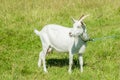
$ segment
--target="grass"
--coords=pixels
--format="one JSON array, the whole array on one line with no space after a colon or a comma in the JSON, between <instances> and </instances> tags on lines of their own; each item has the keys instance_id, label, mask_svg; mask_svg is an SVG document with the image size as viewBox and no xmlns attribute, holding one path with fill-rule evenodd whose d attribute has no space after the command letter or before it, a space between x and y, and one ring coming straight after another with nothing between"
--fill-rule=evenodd
<instances>
[{"instance_id":1,"label":"grass","mask_svg":"<svg viewBox=\"0 0 120 80\"><path fill-rule=\"evenodd\" d=\"M38 55L41 49L41 42L40 42L38 37L33 33L33 31L36 27L39 31L40 30L47 24L54 23L62 25L71 27L72 26L72 22L70 19L71 15L72 16L77 19L83 14L90 14L90 17L86 18L85 22L87 25L88 32L91 37L99 37L111 35L120 35L120 1L118 0L112 1L114 0L89 0L91 1L85 0L32 0L0 0L0 79L3 80L81 80L120 80L120 38L103 40L104 41L89 42L86 51L84 55L84 72L80 74L79 68L78 59L77 55L75 55L74 60L73 71L71 75L69 75L67 71L68 69L68 54L56 54L59 52L55 52L52 54L48 54L47 57L47 65L49 73L45 74L42 69L37 67Z\"/></svg>"}]
</instances>

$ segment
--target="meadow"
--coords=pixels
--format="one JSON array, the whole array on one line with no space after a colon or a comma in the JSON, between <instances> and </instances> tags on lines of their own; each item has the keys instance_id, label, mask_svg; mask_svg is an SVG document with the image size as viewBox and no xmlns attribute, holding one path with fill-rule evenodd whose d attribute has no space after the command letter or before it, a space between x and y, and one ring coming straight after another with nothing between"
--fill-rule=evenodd
<instances>
[{"instance_id":1,"label":"meadow","mask_svg":"<svg viewBox=\"0 0 120 80\"><path fill-rule=\"evenodd\" d=\"M74 61L73 70L71 75L68 74L68 55L69 54L65 53L54 52L47 55L47 60L46 58L47 64L48 72L46 75L43 71L42 67L38 68L37 64L39 52L41 51L42 47L41 48L41 43L38 36L35 35L34 30L35 29L41 30L46 24L57 24L62 25L68 27L72 27L72 24L71 17L74 17L75 19L79 19L81 15L85 14L83 15L89 14L90 16L85 19L84 22L86 23L87 29L88 32L91 38L95 38L99 37L115 35L120 35L120 1L118 0L63 0L0 0L0 79L3 80L120 80L120 38L118 37L113 39L113 38L109 39L92 42L88 42L86 51L84 55L84 71L82 74L79 70L79 66L78 57L76 53L74 56Z\"/></svg>"}]
</instances>

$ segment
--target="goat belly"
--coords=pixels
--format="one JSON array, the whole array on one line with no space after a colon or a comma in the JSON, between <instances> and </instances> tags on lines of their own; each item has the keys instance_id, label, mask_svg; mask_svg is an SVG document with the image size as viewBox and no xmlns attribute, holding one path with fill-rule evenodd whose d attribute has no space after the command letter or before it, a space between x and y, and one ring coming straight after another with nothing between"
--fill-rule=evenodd
<instances>
[{"instance_id":1,"label":"goat belly","mask_svg":"<svg viewBox=\"0 0 120 80\"><path fill-rule=\"evenodd\" d=\"M70 40L66 38L59 35L59 36L55 38L55 37L50 38L52 37L49 38L50 42L50 45L56 50L60 52L68 52L70 45L71 47L72 40Z\"/></svg>"},{"instance_id":2,"label":"goat belly","mask_svg":"<svg viewBox=\"0 0 120 80\"><path fill-rule=\"evenodd\" d=\"M48 26L47 33L46 33L48 36L49 41L51 46L55 49L60 52L68 52L69 48L69 47L73 41L74 40L70 37L69 36L70 28L66 28L62 27L62 28L59 26L54 26L56 27L50 26Z\"/></svg>"}]
</instances>

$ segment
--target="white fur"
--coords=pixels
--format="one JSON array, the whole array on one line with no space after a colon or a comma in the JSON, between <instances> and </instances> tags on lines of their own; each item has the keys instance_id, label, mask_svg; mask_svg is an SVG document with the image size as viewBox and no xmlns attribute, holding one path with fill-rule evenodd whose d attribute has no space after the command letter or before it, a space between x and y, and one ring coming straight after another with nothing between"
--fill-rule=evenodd
<instances>
[{"instance_id":1,"label":"white fur","mask_svg":"<svg viewBox=\"0 0 120 80\"><path fill-rule=\"evenodd\" d=\"M75 20L73 18L73 22L74 21L73 28L69 28L54 24L50 24L45 26L44 27L41 31L35 30L33 31L40 37L42 44L42 50L39 55L39 59L38 64L39 68L41 65L41 61L43 61L43 67L45 72L47 72L46 66L45 57L47 53L48 52L49 52L54 48L56 51L61 52L69 52L69 68L68 70L70 74L71 72L71 70L73 62L73 55L74 53L78 53L79 55L79 59L81 72L83 72L83 59L82 55L84 52L86 47L86 43L85 40L86 42L89 38L87 34L85 26L83 29L82 25L83 26L81 23L81 20ZM81 19L83 20L83 19L85 16Z\"/></svg>"}]
</instances>

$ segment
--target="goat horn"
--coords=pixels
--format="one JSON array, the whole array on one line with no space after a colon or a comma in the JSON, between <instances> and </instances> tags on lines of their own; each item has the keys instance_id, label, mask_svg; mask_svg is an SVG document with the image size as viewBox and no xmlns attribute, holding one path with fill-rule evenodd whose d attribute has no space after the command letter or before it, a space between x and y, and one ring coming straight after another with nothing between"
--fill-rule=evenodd
<instances>
[{"instance_id":1,"label":"goat horn","mask_svg":"<svg viewBox=\"0 0 120 80\"><path fill-rule=\"evenodd\" d=\"M78 19L80 20L84 15L83 15Z\"/></svg>"},{"instance_id":2,"label":"goat horn","mask_svg":"<svg viewBox=\"0 0 120 80\"><path fill-rule=\"evenodd\" d=\"M83 15L81 16L79 21L81 21L90 15L84 15L86 16Z\"/></svg>"}]
</instances>

